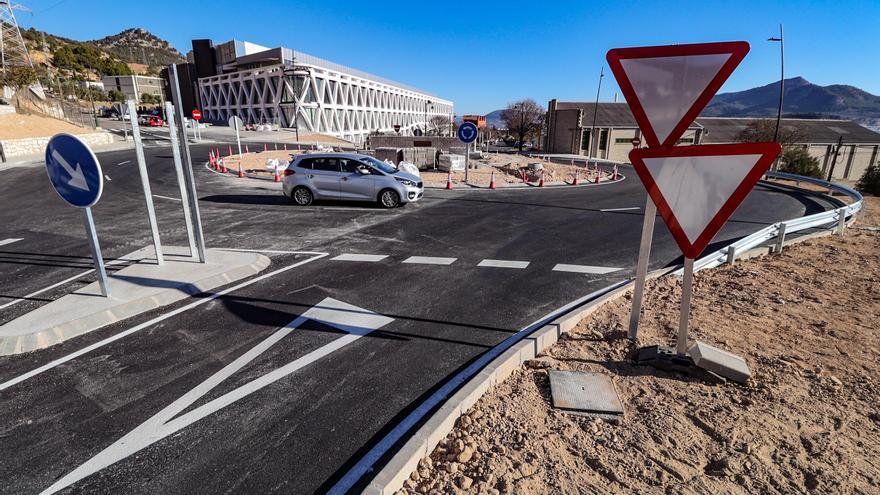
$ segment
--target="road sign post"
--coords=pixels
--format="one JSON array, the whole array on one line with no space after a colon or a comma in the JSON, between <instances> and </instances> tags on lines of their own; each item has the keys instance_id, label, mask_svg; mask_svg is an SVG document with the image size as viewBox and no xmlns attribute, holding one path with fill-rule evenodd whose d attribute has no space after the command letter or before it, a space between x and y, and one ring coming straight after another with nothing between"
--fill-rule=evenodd
<instances>
[{"instance_id":1,"label":"road sign post","mask_svg":"<svg viewBox=\"0 0 880 495\"><path fill-rule=\"evenodd\" d=\"M142 143L137 120L136 103L134 100L129 100L127 104L132 126L132 134L135 146L136 158L147 210L149 224L155 252L157 264L163 264L164 260L152 196Z\"/></svg>"},{"instance_id":2,"label":"road sign post","mask_svg":"<svg viewBox=\"0 0 880 495\"><path fill-rule=\"evenodd\" d=\"M168 122L172 152L184 216L185 225L191 257L196 258L198 257L196 244L193 229L189 198L187 192L179 147L176 122L176 118L173 105L169 102L165 102L165 110Z\"/></svg>"},{"instance_id":3,"label":"road sign post","mask_svg":"<svg viewBox=\"0 0 880 495\"><path fill-rule=\"evenodd\" d=\"M62 199L71 205L84 210L84 223L101 292L104 297L110 297L109 284L91 211L91 207L99 201L103 190L103 175L100 164L91 149L77 137L63 133L53 136L47 145L45 153L46 168L51 184Z\"/></svg>"},{"instance_id":4,"label":"road sign post","mask_svg":"<svg viewBox=\"0 0 880 495\"><path fill-rule=\"evenodd\" d=\"M198 258L200 263L206 263L205 245L198 200L193 173L191 152L188 144L186 140L186 133L182 119L178 119L177 124L180 135L183 137L183 146L184 154L187 163L184 177L186 181L194 234L198 253ZM175 111L177 115L184 115L182 102L180 94L179 81L176 64L172 64L168 66L171 77L171 88Z\"/></svg>"},{"instance_id":5,"label":"road sign post","mask_svg":"<svg viewBox=\"0 0 880 495\"><path fill-rule=\"evenodd\" d=\"M465 184L468 183L469 159L470 151L470 144L476 140L478 133L477 126L471 122L463 122L458 131L458 137L461 142L465 144Z\"/></svg>"},{"instance_id":6,"label":"road sign post","mask_svg":"<svg viewBox=\"0 0 880 495\"><path fill-rule=\"evenodd\" d=\"M235 130L238 152L238 169L239 177L243 177L242 164L242 151L240 139L240 128L243 123L241 119L237 116L233 115L228 119L228 123L229 127L233 127Z\"/></svg>"}]
</instances>

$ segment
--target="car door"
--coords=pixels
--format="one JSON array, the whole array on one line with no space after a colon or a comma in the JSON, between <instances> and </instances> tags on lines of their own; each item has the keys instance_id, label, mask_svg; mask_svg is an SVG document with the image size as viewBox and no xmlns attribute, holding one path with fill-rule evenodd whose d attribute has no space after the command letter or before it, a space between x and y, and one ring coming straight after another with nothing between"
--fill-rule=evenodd
<instances>
[{"instance_id":1,"label":"car door","mask_svg":"<svg viewBox=\"0 0 880 495\"><path fill-rule=\"evenodd\" d=\"M340 158L339 160L342 173L340 184L340 195L341 199L345 199L371 201L375 200L376 189L376 176L371 174L361 174L358 170L359 167L364 167L364 164L354 159Z\"/></svg>"},{"instance_id":2,"label":"car door","mask_svg":"<svg viewBox=\"0 0 880 495\"><path fill-rule=\"evenodd\" d=\"M316 197L327 199L340 199L340 180L342 175L340 171L338 158L330 157L317 157L311 159L312 170L309 172L308 177L312 184Z\"/></svg>"}]
</instances>

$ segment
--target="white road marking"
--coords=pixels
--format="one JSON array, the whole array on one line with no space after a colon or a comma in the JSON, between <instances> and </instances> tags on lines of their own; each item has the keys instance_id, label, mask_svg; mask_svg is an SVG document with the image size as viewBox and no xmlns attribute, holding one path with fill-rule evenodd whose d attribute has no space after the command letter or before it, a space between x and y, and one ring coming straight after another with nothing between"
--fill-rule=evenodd
<instances>
[{"instance_id":1,"label":"white road marking","mask_svg":"<svg viewBox=\"0 0 880 495\"><path fill-rule=\"evenodd\" d=\"M389 257L385 255L357 254L343 254L330 259L336 261L350 261L373 262L377 262Z\"/></svg>"},{"instance_id":2,"label":"white road marking","mask_svg":"<svg viewBox=\"0 0 880 495\"><path fill-rule=\"evenodd\" d=\"M4 246L7 245L23 240L22 238L7 238L9 239L0 240L0 246Z\"/></svg>"},{"instance_id":3,"label":"white road marking","mask_svg":"<svg viewBox=\"0 0 880 495\"><path fill-rule=\"evenodd\" d=\"M57 359L24 374L0 384L0 392L15 385L104 346L179 314L212 301L227 294L262 281L268 278L327 256L329 253L302 253L314 255L313 257L259 276L218 292L212 293L208 296L174 310L100 341L67 355ZM293 254L297 252L284 252Z\"/></svg>"},{"instance_id":4,"label":"white road marking","mask_svg":"<svg viewBox=\"0 0 880 495\"><path fill-rule=\"evenodd\" d=\"M43 491L44 495L55 493L131 455L237 401L340 349L375 330L389 324L394 319L330 298L326 298L258 344L156 414ZM231 376L253 361L308 320L324 323L344 331L346 335L247 383L182 415L178 415Z\"/></svg>"},{"instance_id":5,"label":"white road marking","mask_svg":"<svg viewBox=\"0 0 880 495\"><path fill-rule=\"evenodd\" d=\"M105 174L104 177L107 181L112 181L112 180L109 176Z\"/></svg>"},{"instance_id":6,"label":"white road marking","mask_svg":"<svg viewBox=\"0 0 880 495\"><path fill-rule=\"evenodd\" d=\"M488 259L484 259L476 266L484 267L507 268L523 269L527 267L530 262L526 261L497 260Z\"/></svg>"},{"instance_id":7,"label":"white road marking","mask_svg":"<svg viewBox=\"0 0 880 495\"><path fill-rule=\"evenodd\" d=\"M612 267L592 266L584 265L562 264L556 264L552 270L555 271L590 274L605 274L621 270L623 268Z\"/></svg>"},{"instance_id":8,"label":"white road marking","mask_svg":"<svg viewBox=\"0 0 880 495\"><path fill-rule=\"evenodd\" d=\"M638 210L641 208L637 206L635 207L618 208L600 209L601 212L610 212L621 211Z\"/></svg>"},{"instance_id":9,"label":"white road marking","mask_svg":"<svg viewBox=\"0 0 880 495\"><path fill-rule=\"evenodd\" d=\"M131 160L127 160L125 161L123 161L116 164L118 165L123 165L131 162Z\"/></svg>"},{"instance_id":10,"label":"white road marking","mask_svg":"<svg viewBox=\"0 0 880 495\"><path fill-rule=\"evenodd\" d=\"M4 304L0 305L0 309L4 309L11 306L41 294L45 292L63 285L94 272L94 269L89 269L87 270L56 283L48 286ZM110 266L127 262L133 260L117 259L106 263L105 266Z\"/></svg>"},{"instance_id":11,"label":"white road marking","mask_svg":"<svg viewBox=\"0 0 880 495\"><path fill-rule=\"evenodd\" d=\"M177 198L159 195L153 194L152 196L157 198L175 201L179 202L182 200L178 198Z\"/></svg>"},{"instance_id":12,"label":"white road marking","mask_svg":"<svg viewBox=\"0 0 880 495\"><path fill-rule=\"evenodd\" d=\"M450 265L458 259L456 258L434 257L416 256L412 256L403 261L402 263L413 264L420 264L443 265Z\"/></svg>"}]
</instances>

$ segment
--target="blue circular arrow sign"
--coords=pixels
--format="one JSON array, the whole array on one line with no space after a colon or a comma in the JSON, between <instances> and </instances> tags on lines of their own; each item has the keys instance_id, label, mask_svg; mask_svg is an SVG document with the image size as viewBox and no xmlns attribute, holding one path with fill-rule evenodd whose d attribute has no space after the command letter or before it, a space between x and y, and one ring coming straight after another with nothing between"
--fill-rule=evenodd
<instances>
[{"instance_id":1,"label":"blue circular arrow sign","mask_svg":"<svg viewBox=\"0 0 880 495\"><path fill-rule=\"evenodd\" d=\"M473 142L476 140L478 132L477 127L474 123L470 122L464 122L458 129L458 137L461 142L468 144Z\"/></svg>"},{"instance_id":2,"label":"blue circular arrow sign","mask_svg":"<svg viewBox=\"0 0 880 495\"><path fill-rule=\"evenodd\" d=\"M103 187L103 177L100 165L96 157L90 148L78 138L69 134L62 133L52 137L46 147L45 158L48 176L56 192L67 202L73 206L81 208L87 208L97 203L101 196Z\"/></svg>"}]
</instances>

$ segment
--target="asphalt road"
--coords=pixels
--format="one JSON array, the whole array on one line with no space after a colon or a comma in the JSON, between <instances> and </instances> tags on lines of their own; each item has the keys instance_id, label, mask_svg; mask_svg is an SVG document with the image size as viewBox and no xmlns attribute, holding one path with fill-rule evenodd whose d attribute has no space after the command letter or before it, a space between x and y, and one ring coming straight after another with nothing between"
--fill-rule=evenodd
<instances>
[{"instance_id":1,"label":"asphalt road","mask_svg":"<svg viewBox=\"0 0 880 495\"><path fill-rule=\"evenodd\" d=\"M623 169L631 178L617 184L593 187L499 191L429 191L421 202L388 212L370 205L322 204L304 209L287 205L276 184L222 176L200 166L196 171L205 234L209 247L262 250L273 259L269 269L219 298L198 297L124 321L42 351L0 359L0 493L34 493L65 488L73 493L324 493L399 420L454 373L516 331L576 298L633 275L646 195L631 169ZM0 322L4 322L95 279L90 273L53 287L92 268L79 211L64 205L51 189L43 168L34 166L0 171ZM93 210L104 255L110 261L150 243L149 228L132 151L99 153L106 177L104 197ZM815 212L830 206L825 200L760 184L723 230L710 250L779 220ZM161 237L166 246L186 243L170 151L157 140L146 151ZM678 250L658 218L651 263L655 269L678 261ZM346 254L376 254L376 261L333 259ZM45 365L45 369L10 387L3 384ZM208 146L194 146L194 157L206 159ZM105 339L135 328L127 337L105 343ZM489 267L484 260L519 261ZM94 349L67 358L93 344Z\"/></svg>"}]
</instances>

